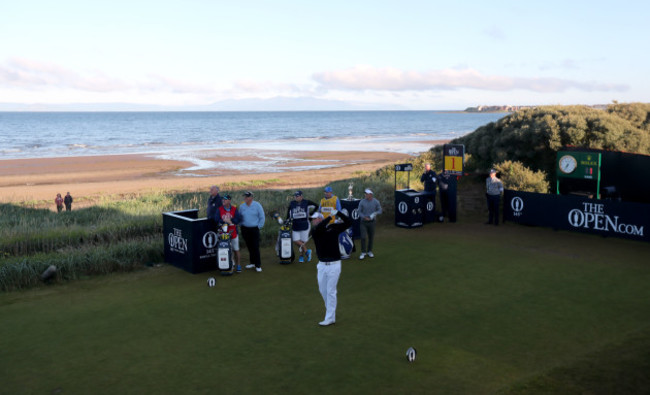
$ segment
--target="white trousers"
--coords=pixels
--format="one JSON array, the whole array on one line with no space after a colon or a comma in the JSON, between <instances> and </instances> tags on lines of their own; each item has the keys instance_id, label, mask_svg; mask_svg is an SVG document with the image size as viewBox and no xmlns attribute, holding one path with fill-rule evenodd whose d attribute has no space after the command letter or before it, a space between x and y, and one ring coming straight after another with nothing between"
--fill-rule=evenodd
<instances>
[{"instance_id":1,"label":"white trousers","mask_svg":"<svg viewBox=\"0 0 650 395\"><path fill-rule=\"evenodd\" d=\"M317 268L317 279L319 287L319 290L324 301L326 310L325 321L336 321L337 293L337 285L341 271L341 261L334 261L336 262L331 262L327 265L321 262L318 263Z\"/></svg>"}]
</instances>

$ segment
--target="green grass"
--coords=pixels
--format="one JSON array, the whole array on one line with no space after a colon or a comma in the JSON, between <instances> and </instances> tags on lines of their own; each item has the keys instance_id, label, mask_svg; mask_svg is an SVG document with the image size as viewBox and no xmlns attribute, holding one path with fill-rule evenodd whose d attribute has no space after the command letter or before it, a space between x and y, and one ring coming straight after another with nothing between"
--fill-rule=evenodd
<instances>
[{"instance_id":1,"label":"green grass","mask_svg":"<svg viewBox=\"0 0 650 395\"><path fill-rule=\"evenodd\" d=\"M626 389L624 393L647 393L650 334L650 244L507 224L498 228L467 223L429 225L410 230L393 227L387 215L378 230L374 259L343 261L336 326L319 328L324 310L317 288L315 264L278 265L270 248L263 250L264 273L247 272L230 278L217 276L217 287L208 289L205 282L212 273L192 275L167 265L127 274L113 274L0 295L0 393L323 393L362 394L424 393L461 394L510 393L600 393L593 387ZM409 365L404 356L409 345L418 348L418 359Z\"/></svg>"}]
</instances>

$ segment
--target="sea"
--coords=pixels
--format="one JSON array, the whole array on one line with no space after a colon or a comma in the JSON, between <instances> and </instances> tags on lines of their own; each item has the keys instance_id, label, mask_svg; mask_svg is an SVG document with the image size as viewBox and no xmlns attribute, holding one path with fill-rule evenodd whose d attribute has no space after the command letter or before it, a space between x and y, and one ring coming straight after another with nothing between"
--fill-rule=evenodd
<instances>
[{"instance_id":1,"label":"sea","mask_svg":"<svg viewBox=\"0 0 650 395\"><path fill-rule=\"evenodd\" d=\"M219 164L206 159L218 151L220 156L256 156L272 153L264 159L273 163L283 163L277 152L296 151L369 151L403 153L414 155L427 151L434 140L449 140L470 133L479 127L502 118L506 113L476 113L429 111L301 111L297 112L0 112L0 159L19 159L133 154L146 154L154 158L190 162L194 165L186 170L196 171L226 165L241 168L242 163ZM255 168L259 163L247 163L246 167Z\"/></svg>"}]
</instances>

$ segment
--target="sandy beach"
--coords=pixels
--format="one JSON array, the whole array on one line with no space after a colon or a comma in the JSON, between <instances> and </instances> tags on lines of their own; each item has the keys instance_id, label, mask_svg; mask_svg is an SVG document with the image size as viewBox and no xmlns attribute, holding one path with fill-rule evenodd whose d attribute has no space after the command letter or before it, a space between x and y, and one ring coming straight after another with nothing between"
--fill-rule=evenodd
<instances>
[{"instance_id":1,"label":"sandy beach","mask_svg":"<svg viewBox=\"0 0 650 395\"><path fill-rule=\"evenodd\" d=\"M253 155L249 151L234 155L224 156L217 152L202 157L202 167L188 161L170 160L147 154L0 160L0 203L53 201L56 194L70 192L75 199L75 206L79 207L90 204L103 196L134 194L155 191L207 191L210 185L219 185L233 182L267 180L265 187L288 189L320 186L330 182L355 176L359 172L373 171L388 164L408 161L412 156L401 153L354 151L301 151L275 151L258 152ZM432 147L445 141L430 141ZM252 168L246 164L254 163Z\"/></svg>"}]
</instances>

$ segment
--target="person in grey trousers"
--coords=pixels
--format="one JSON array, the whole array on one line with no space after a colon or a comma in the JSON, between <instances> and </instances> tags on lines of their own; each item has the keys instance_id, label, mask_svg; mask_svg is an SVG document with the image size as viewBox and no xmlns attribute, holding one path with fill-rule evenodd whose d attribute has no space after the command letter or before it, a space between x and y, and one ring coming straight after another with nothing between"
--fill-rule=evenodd
<instances>
[{"instance_id":1,"label":"person in grey trousers","mask_svg":"<svg viewBox=\"0 0 650 395\"><path fill-rule=\"evenodd\" d=\"M360 220L361 253L359 257L360 260L365 259L366 255L371 258L375 257L372 251L375 231L376 216L382 213L381 205L378 200L374 198L372 189L365 189L365 198L359 201L359 205L357 210Z\"/></svg>"}]
</instances>

